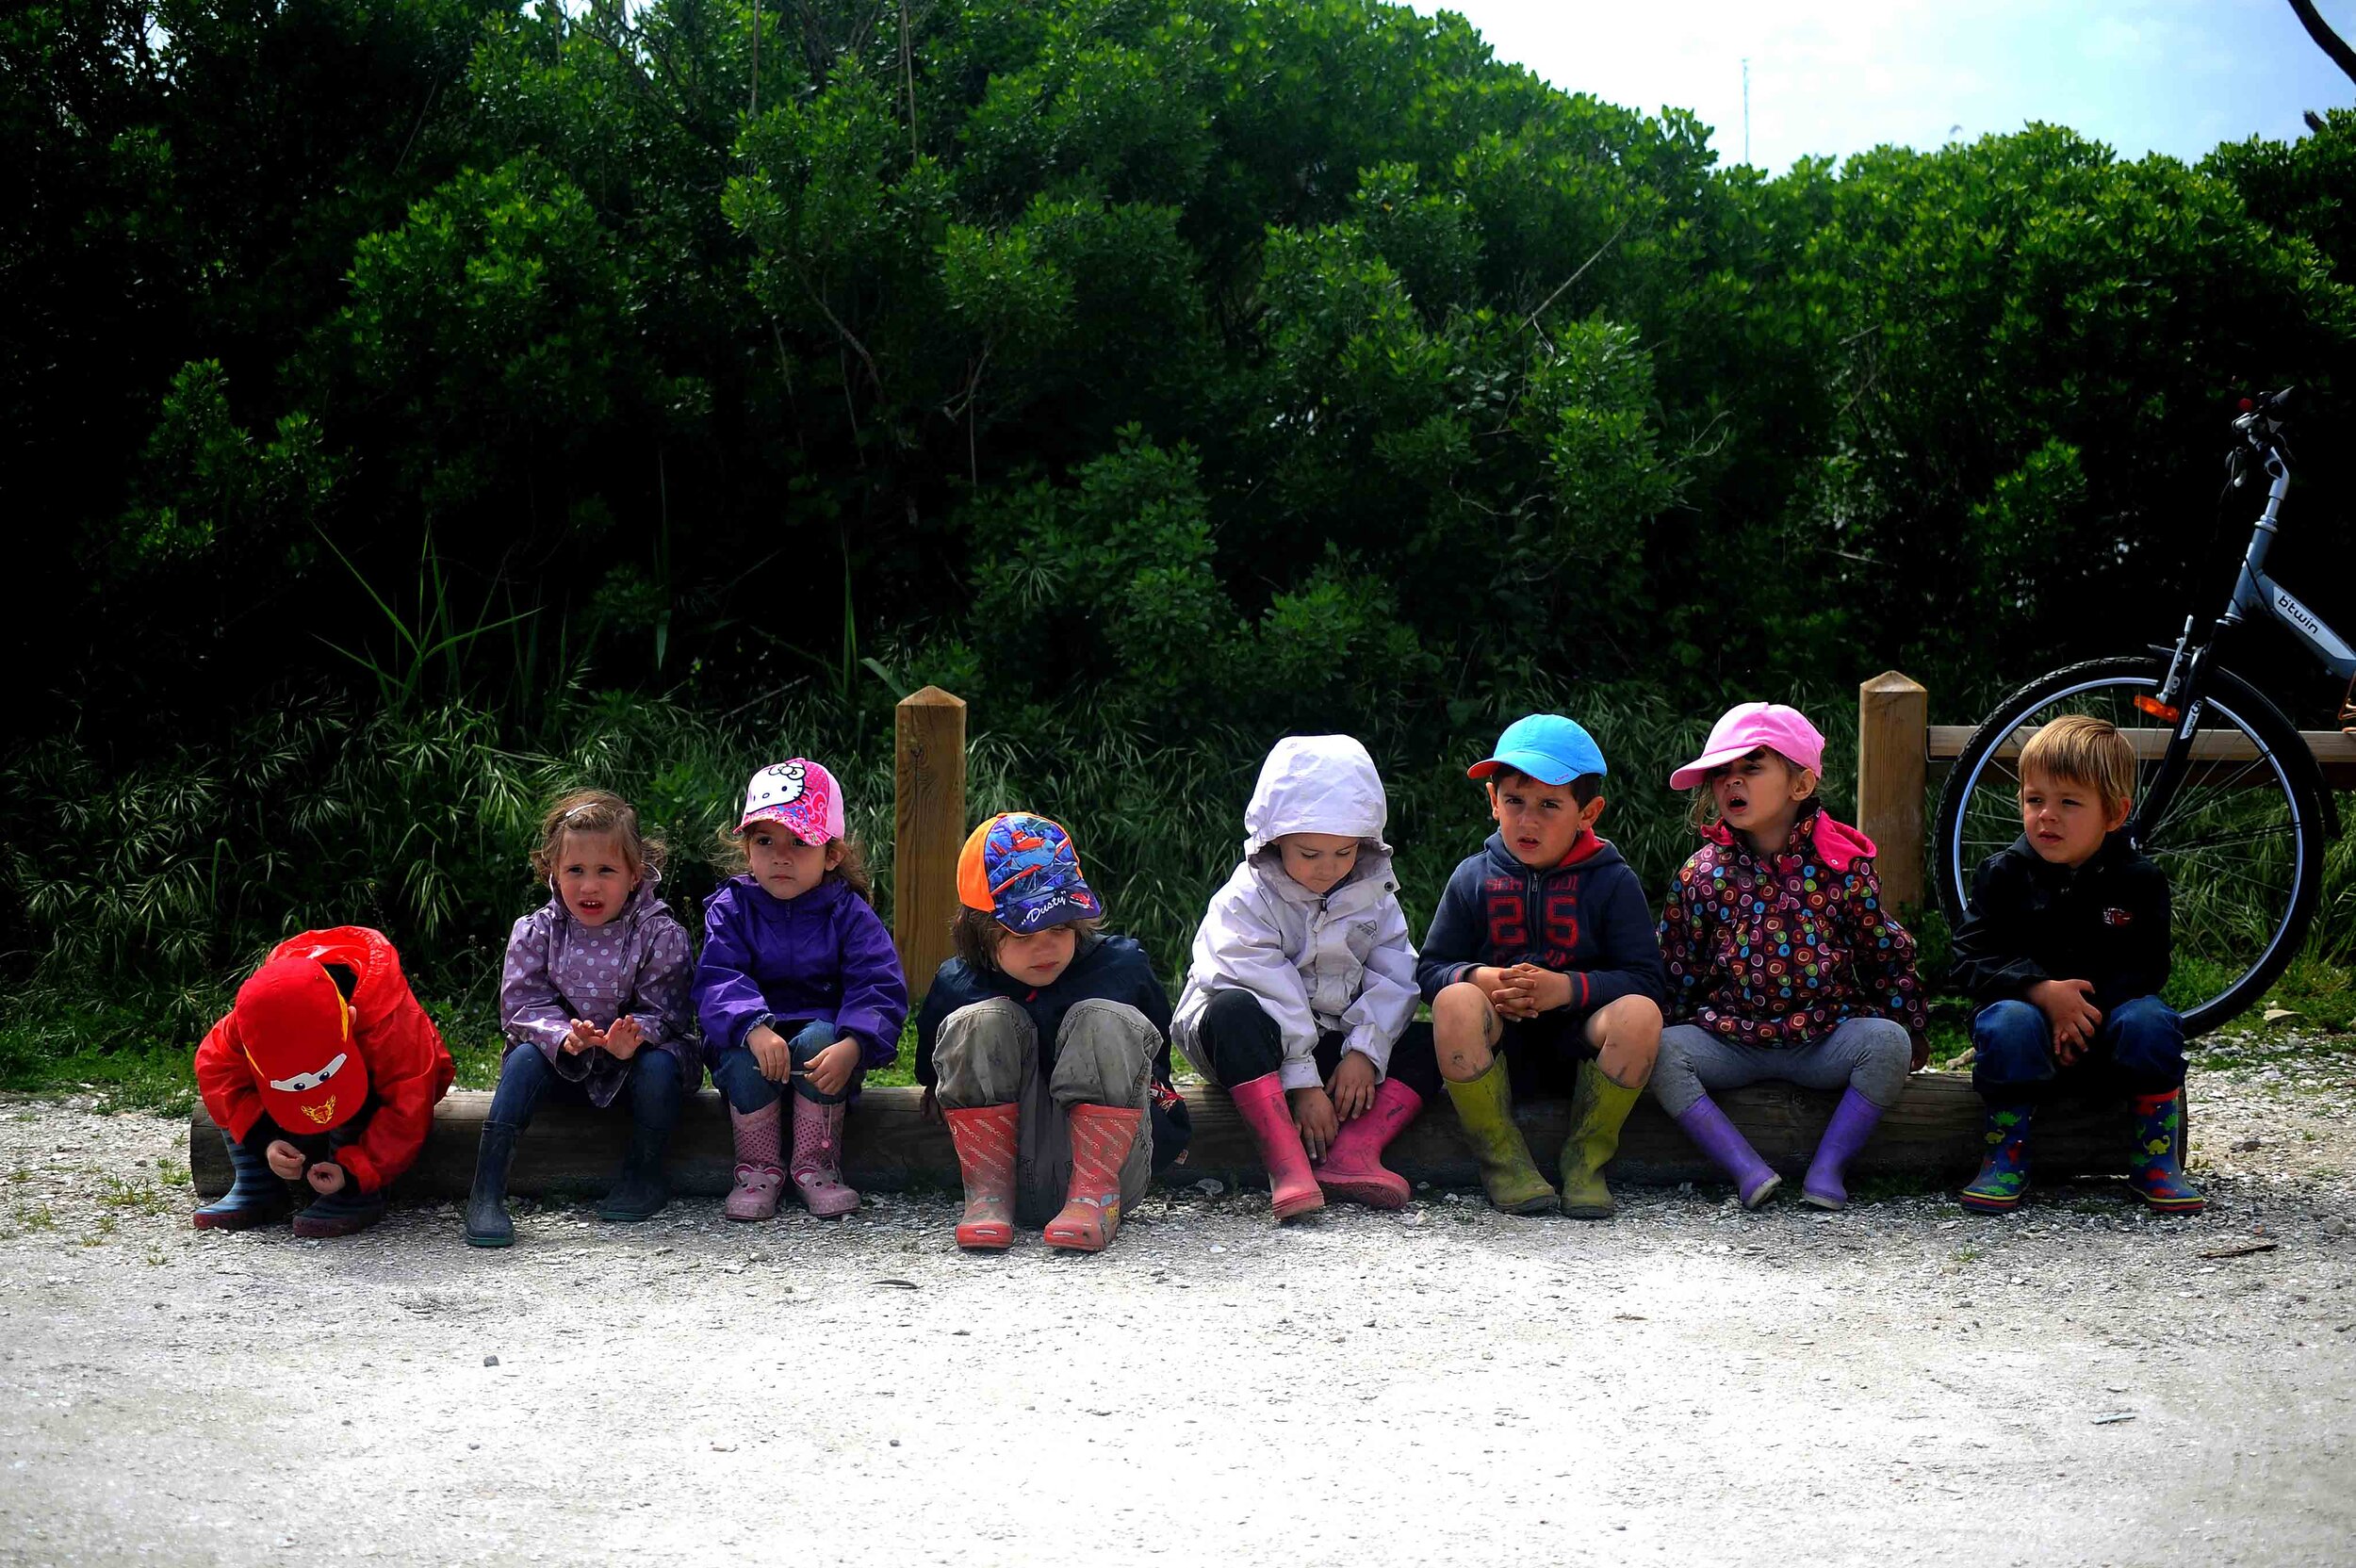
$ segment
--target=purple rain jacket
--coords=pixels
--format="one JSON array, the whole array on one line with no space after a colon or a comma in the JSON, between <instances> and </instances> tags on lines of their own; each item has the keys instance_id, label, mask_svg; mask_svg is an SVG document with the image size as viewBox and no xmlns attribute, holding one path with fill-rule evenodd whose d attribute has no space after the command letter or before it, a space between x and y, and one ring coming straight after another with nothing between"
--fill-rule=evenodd
<instances>
[{"instance_id":1,"label":"purple rain jacket","mask_svg":"<svg viewBox=\"0 0 2356 1568\"><path fill-rule=\"evenodd\" d=\"M570 914L560 897L515 923L507 947L499 996L500 1023L511 1051L527 1044L539 1050L561 1078L583 1084L590 1101L598 1107L612 1104L630 1074L630 1064L600 1049L567 1055L561 1048L573 1019L583 1019L604 1030L627 1013L636 1019L647 1049L662 1049L678 1059L688 1093L701 1083L702 1069L689 1004L690 955L686 929L655 894L656 876L648 874L613 920L598 927L585 926Z\"/></svg>"},{"instance_id":2,"label":"purple rain jacket","mask_svg":"<svg viewBox=\"0 0 2356 1568\"><path fill-rule=\"evenodd\" d=\"M747 874L724 883L706 904L706 939L694 976L694 993L708 1061L716 1064L721 1053L743 1046L751 1029L765 1022L790 1037L795 1024L822 1020L860 1041L862 1065L872 1070L889 1066L896 1057L901 1030L908 1009L906 980L890 934L867 902L842 881L829 879L791 900L777 899Z\"/></svg>"}]
</instances>

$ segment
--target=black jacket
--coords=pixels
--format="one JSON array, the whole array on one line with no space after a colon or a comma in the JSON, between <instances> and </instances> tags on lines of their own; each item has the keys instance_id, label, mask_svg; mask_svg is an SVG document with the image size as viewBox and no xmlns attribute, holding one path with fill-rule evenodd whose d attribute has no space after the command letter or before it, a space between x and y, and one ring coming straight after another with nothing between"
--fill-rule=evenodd
<instances>
[{"instance_id":1,"label":"black jacket","mask_svg":"<svg viewBox=\"0 0 2356 1568\"><path fill-rule=\"evenodd\" d=\"M2171 963L2170 890L2164 872L2129 843L2123 833L2113 833L2091 858L2075 869L2045 861L2023 839L1982 863L1975 874L1966 917L1953 938L1953 979L1980 1005L2024 997L2031 986L2047 979L2082 979L2093 983L2095 1004L2106 1016L2126 1001L2161 992Z\"/></svg>"},{"instance_id":2,"label":"black jacket","mask_svg":"<svg viewBox=\"0 0 2356 1568\"><path fill-rule=\"evenodd\" d=\"M997 996L1016 1002L1029 1015L1037 1030L1041 1075L1052 1070L1059 1030L1066 1013L1078 1002L1096 998L1135 1006L1163 1037L1153 1067L1153 1168L1158 1173L1184 1152L1190 1135L1190 1112L1171 1086L1171 1058L1168 1041L1172 1011L1166 991L1139 942L1124 935L1088 938L1064 972L1046 988L1031 988L994 969L977 971L959 957L941 963L918 1014L914 1077L927 1088L938 1084L934 1052L941 1024L958 1008Z\"/></svg>"}]
</instances>

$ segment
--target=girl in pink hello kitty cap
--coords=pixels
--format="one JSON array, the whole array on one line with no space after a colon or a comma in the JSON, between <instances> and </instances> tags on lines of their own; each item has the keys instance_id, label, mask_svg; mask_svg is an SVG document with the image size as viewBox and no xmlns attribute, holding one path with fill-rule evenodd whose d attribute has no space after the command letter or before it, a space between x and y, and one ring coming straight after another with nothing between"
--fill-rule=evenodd
<instances>
[{"instance_id":1,"label":"girl in pink hello kitty cap","mask_svg":"<svg viewBox=\"0 0 2356 1568\"><path fill-rule=\"evenodd\" d=\"M811 1215L830 1217L857 1208L859 1195L842 1181L840 1150L845 1105L868 1070L892 1063L908 1008L906 979L889 933L872 907L861 846L847 831L843 793L835 776L816 761L796 757L754 774L730 843L745 868L706 902L706 941L692 988L714 1084L729 1101L736 1156L735 1185L723 1210L728 1219L757 1221L775 1216L788 1180ZM791 1098L790 1145L785 1139L782 1102Z\"/></svg>"},{"instance_id":2,"label":"girl in pink hello kitty cap","mask_svg":"<svg viewBox=\"0 0 2356 1568\"><path fill-rule=\"evenodd\" d=\"M1914 966L1914 939L1883 906L1871 840L1827 814L1816 795L1825 742L1805 716L1789 706L1753 701L1730 709L1714 726L1701 755L1671 775L1671 787L1693 792L1693 824L1706 841L1677 871L1660 929L1671 1000L1651 1086L1663 1107L1732 1181L1746 1209L1771 1198L1781 1182L1709 1095L1710 1090L1775 1079L1842 1093L1802 1184L1804 1201L1828 1210L1845 1207L1844 1169L1925 1055L1925 1010Z\"/></svg>"}]
</instances>

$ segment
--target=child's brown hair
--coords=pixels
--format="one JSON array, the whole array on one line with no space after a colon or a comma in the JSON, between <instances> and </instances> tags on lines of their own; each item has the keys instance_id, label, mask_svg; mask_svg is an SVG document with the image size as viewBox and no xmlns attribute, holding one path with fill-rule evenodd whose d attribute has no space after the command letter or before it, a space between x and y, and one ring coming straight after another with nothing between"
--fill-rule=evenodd
<instances>
[{"instance_id":1,"label":"child's brown hair","mask_svg":"<svg viewBox=\"0 0 2356 1568\"><path fill-rule=\"evenodd\" d=\"M2132 801L2136 761L2132 744L2110 722L2089 715L2076 714L2061 717L2042 727L2021 750L2019 769L2024 783L2032 770L2057 783L2073 784L2096 792L2107 815Z\"/></svg>"},{"instance_id":2,"label":"child's brown hair","mask_svg":"<svg viewBox=\"0 0 2356 1568\"><path fill-rule=\"evenodd\" d=\"M1690 790L1689 825L1697 833L1707 834L1719 821L1711 780L1726 768L1733 765L1729 762L1711 769L1702 781ZM1796 774L1808 772L1796 762L1769 747L1761 747L1783 761L1787 769ZM1801 804L1804 811L1808 802L1818 800L1821 788L1821 776L1816 776L1817 783Z\"/></svg>"},{"instance_id":3,"label":"child's brown hair","mask_svg":"<svg viewBox=\"0 0 2356 1568\"><path fill-rule=\"evenodd\" d=\"M826 879L843 882L859 897L873 905L872 876L867 865L863 843L855 836L847 834L827 843L839 852L836 865L825 874ZM742 833L723 826L716 835L718 850L715 859L726 875L741 874L750 870Z\"/></svg>"},{"instance_id":4,"label":"child's brown hair","mask_svg":"<svg viewBox=\"0 0 2356 1568\"><path fill-rule=\"evenodd\" d=\"M668 849L661 839L644 836L636 810L618 795L602 790L579 790L564 795L549 808L541 822L540 841L530 857L534 871L543 880L553 876L562 858L564 836L567 833L610 837L617 843L633 878L643 880L650 874L659 875Z\"/></svg>"},{"instance_id":5,"label":"child's brown hair","mask_svg":"<svg viewBox=\"0 0 2356 1568\"><path fill-rule=\"evenodd\" d=\"M955 955L978 972L998 972L997 950L1008 934L992 911L961 906L950 923ZM1075 943L1083 943L1102 926L1100 919L1062 923L1075 929Z\"/></svg>"}]
</instances>

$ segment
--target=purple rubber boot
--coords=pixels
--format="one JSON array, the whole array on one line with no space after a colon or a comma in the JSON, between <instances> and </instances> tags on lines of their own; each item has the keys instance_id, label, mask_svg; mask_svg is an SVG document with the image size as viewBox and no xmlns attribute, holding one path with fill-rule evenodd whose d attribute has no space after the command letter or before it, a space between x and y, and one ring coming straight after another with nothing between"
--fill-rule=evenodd
<instances>
[{"instance_id":1,"label":"purple rubber boot","mask_svg":"<svg viewBox=\"0 0 2356 1568\"><path fill-rule=\"evenodd\" d=\"M1838 1210L1844 1208L1849 1199L1843 1182L1844 1168L1868 1139L1884 1112L1852 1086L1845 1091L1825 1130L1803 1182L1803 1201L1822 1209Z\"/></svg>"},{"instance_id":2,"label":"purple rubber boot","mask_svg":"<svg viewBox=\"0 0 2356 1568\"><path fill-rule=\"evenodd\" d=\"M1763 1161L1714 1102L1705 1095L1674 1119L1693 1141L1733 1181L1744 1208L1756 1209L1767 1200L1780 1185L1780 1179Z\"/></svg>"}]
</instances>

